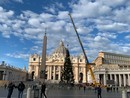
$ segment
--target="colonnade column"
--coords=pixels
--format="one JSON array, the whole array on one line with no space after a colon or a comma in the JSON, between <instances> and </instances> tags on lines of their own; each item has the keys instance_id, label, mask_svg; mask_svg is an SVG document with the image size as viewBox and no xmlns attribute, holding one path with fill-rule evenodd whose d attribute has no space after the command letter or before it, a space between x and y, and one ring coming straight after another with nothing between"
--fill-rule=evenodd
<instances>
[{"instance_id":1,"label":"colonnade column","mask_svg":"<svg viewBox=\"0 0 130 98\"><path fill-rule=\"evenodd\" d=\"M121 87L122 82L121 79L121 75L119 73L119 86Z\"/></svg>"},{"instance_id":2,"label":"colonnade column","mask_svg":"<svg viewBox=\"0 0 130 98\"><path fill-rule=\"evenodd\" d=\"M1 80L5 80L5 75L6 77L5 71L2 73L5 73L1 75L3 75L3 79Z\"/></svg>"},{"instance_id":3,"label":"colonnade column","mask_svg":"<svg viewBox=\"0 0 130 98\"><path fill-rule=\"evenodd\" d=\"M126 86L126 75L124 73L123 76L124 86Z\"/></svg>"},{"instance_id":4,"label":"colonnade column","mask_svg":"<svg viewBox=\"0 0 130 98\"><path fill-rule=\"evenodd\" d=\"M106 74L104 74L104 85L106 85Z\"/></svg>"},{"instance_id":5,"label":"colonnade column","mask_svg":"<svg viewBox=\"0 0 130 98\"><path fill-rule=\"evenodd\" d=\"M114 76L115 83L117 86L117 75L115 73Z\"/></svg>"}]
</instances>

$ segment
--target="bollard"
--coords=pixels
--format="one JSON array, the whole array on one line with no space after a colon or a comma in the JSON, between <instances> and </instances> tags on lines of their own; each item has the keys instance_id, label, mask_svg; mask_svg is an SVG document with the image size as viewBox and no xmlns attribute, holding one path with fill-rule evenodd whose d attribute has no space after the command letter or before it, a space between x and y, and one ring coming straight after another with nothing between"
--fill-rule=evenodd
<instances>
[{"instance_id":1,"label":"bollard","mask_svg":"<svg viewBox=\"0 0 130 98\"><path fill-rule=\"evenodd\" d=\"M123 90L122 93L122 98L127 98L126 94L126 90Z\"/></svg>"},{"instance_id":2,"label":"bollard","mask_svg":"<svg viewBox=\"0 0 130 98\"><path fill-rule=\"evenodd\" d=\"M27 90L27 98L31 98L31 89L30 86Z\"/></svg>"}]
</instances>

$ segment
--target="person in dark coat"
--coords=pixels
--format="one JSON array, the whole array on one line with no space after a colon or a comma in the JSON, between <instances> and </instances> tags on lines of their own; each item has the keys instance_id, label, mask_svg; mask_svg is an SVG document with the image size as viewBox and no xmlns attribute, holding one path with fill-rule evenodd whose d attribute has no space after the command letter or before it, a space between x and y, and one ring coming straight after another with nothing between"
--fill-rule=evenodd
<instances>
[{"instance_id":1,"label":"person in dark coat","mask_svg":"<svg viewBox=\"0 0 130 98\"><path fill-rule=\"evenodd\" d=\"M101 94L102 90L100 86L100 84L97 88L97 94L98 98L102 98Z\"/></svg>"},{"instance_id":2,"label":"person in dark coat","mask_svg":"<svg viewBox=\"0 0 130 98\"><path fill-rule=\"evenodd\" d=\"M84 94L86 90L86 86L83 86L84 90Z\"/></svg>"},{"instance_id":3,"label":"person in dark coat","mask_svg":"<svg viewBox=\"0 0 130 98\"><path fill-rule=\"evenodd\" d=\"M7 98L11 98L12 92L13 94L13 88L14 90L15 86L13 82L10 82L7 87L8 89L8 93Z\"/></svg>"},{"instance_id":4,"label":"person in dark coat","mask_svg":"<svg viewBox=\"0 0 130 98\"><path fill-rule=\"evenodd\" d=\"M25 89L25 86L23 82L20 82L17 88L18 88L18 98L22 98L24 89Z\"/></svg>"},{"instance_id":5,"label":"person in dark coat","mask_svg":"<svg viewBox=\"0 0 130 98\"><path fill-rule=\"evenodd\" d=\"M41 98L42 98L42 94L46 97L44 98L48 98L47 97L45 93L46 89L46 84L44 82L41 86Z\"/></svg>"}]
</instances>

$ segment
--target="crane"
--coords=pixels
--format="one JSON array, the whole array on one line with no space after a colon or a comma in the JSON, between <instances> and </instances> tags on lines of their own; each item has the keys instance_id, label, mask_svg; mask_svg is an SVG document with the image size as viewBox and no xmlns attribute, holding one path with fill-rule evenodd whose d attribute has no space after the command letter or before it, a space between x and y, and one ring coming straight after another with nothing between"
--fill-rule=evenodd
<instances>
[{"instance_id":1,"label":"crane","mask_svg":"<svg viewBox=\"0 0 130 98\"><path fill-rule=\"evenodd\" d=\"M72 17L70 13L67 15L69 15L72 23L75 31L78 38L78 40L82 49L82 51L84 55L86 63L86 83L88 83L87 80L87 72L89 69L90 73L90 74L92 78L93 84L96 85L100 83L97 83L93 72L91 66L92 65L94 64L90 63L89 62L87 56L84 49L83 45L81 41L77 30Z\"/></svg>"}]
</instances>

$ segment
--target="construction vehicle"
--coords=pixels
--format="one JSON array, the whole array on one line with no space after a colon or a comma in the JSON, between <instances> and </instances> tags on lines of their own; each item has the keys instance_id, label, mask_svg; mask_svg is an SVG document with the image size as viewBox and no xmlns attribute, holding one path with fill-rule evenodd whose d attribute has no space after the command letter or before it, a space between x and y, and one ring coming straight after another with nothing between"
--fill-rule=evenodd
<instances>
[{"instance_id":1,"label":"construction vehicle","mask_svg":"<svg viewBox=\"0 0 130 98\"><path fill-rule=\"evenodd\" d=\"M75 25L72 17L70 13L69 15L72 23L77 36L81 47L86 61L86 76L87 74L88 69L90 72L90 73L93 83L92 87L93 86L97 86L101 84L99 83L97 83L93 72L91 66L92 65L94 64L90 63L89 63L88 59L83 46L78 33ZM86 83L89 83L87 81L87 75L86 77Z\"/></svg>"}]
</instances>

